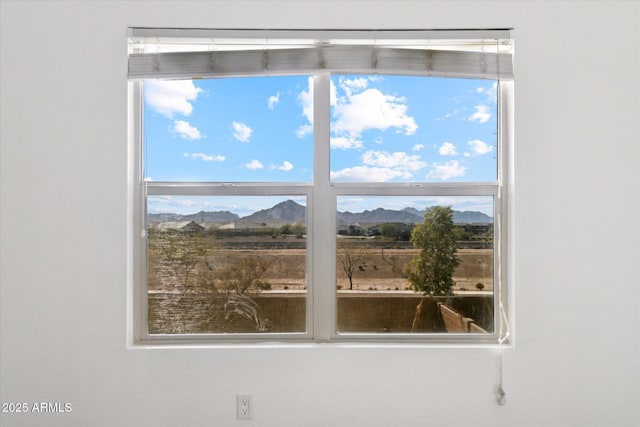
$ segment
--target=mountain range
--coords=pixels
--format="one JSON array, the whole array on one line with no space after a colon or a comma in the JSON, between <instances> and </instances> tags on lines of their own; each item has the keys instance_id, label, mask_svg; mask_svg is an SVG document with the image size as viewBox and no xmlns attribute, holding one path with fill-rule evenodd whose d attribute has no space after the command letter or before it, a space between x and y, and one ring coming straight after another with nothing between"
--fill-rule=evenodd
<instances>
[{"instance_id":1,"label":"mountain range","mask_svg":"<svg viewBox=\"0 0 640 427\"><path fill-rule=\"evenodd\" d=\"M209 223L223 223L236 222L278 224L284 224L301 223L305 221L306 207L291 200L287 200L267 209L261 210L247 216L242 217L229 211L202 212L186 215L166 213L148 214L149 223L157 223L177 221L191 221ZM356 223L365 224L396 223L422 223L424 218L424 211L420 211L414 208L405 208L401 210L392 210L381 208L356 213L348 212L338 212L338 225L347 225ZM454 223L461 224L488 224L493 222L493 218L479 211L459 211L453 210L453 217Z\"/></svg>"}]
</instances>

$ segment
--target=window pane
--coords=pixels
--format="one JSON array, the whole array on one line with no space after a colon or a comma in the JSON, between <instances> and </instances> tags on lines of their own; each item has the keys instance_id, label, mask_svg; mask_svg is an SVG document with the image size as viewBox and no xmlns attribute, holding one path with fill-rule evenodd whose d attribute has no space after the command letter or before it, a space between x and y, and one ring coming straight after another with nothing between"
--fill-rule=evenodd
<instances>
[{"instance_id":1,"label":"window pane","mask_svg":"<svg viewBox=\"0 0 640 427\"><path fill-rule=\"evenodd\" d=\"M312 118L312 95L309 76L288 76L189 80L145 80L144 103L145 179L151 181L282 182L310 182L312 175L313 133Z\"/></svg>"},{"instance_id":2,"label":"window pane","mask_svg":"<svg viewBox=\"0 0 640 427\"><path fill-rule=\"evenodd\" d=\"M387 332L398 333L493 332L494 241L493 196L459 197L339 196L337 200L337 314L338 332Z\"/></svg>"},{"instance_id":3,"label":"window pane","mask_svg":"<svg viewBox=\"0 0 640 427\"><path fill-rule=\"evenodd\" d=\"M306 331L306 271L307 261L306 216L306 198L302 196L232 196L218 197L154 196L148 198L148 327L151 334L302 332Z\"/></svg>"},{"instance_id":4,"label":"window pane","mask_svg":"<svg viewBox=\"0 0 640 427\"><path fill-rule=\"evenodd\" d=\"M331 179L335 182L379 182L402 181L456 182L491 182L497 180L497 81L488 80L403 76L334 75L332 79L331 124Z\"/></svg>"}]
</instances>

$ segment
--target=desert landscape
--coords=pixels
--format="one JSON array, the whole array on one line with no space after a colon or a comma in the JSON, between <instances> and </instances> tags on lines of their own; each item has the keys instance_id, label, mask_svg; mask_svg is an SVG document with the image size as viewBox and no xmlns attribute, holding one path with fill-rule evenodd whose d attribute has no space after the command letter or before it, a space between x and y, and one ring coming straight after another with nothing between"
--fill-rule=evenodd
<instances>
[{"instance_id":1,"label":"desert landscape","mask_svg":"<svg viewBox=\"0 0 640 427\"><path fill-rule=\"evenodd\" d=\"M186 285L194 292L207 292L206 283L198 282L198 278L209 272L219 271L242 260L252 259L260 262L264 267L263 279L269 284L268 289L260 289L264 292L289 291L303 291L307 285L307 250L300 248L306 246L306 239L301 239L294 236L283 236L276 242L267 237L254 237L250 239L243 237L220 239L201 237L208 249L193 266L192 281ZM352 270L353 291L411 291L402 270L420 251L409 246L374 238L360 239L350 239L338 238L336 265L336 287L338 291L350 290L349 278L345 270L345 262ZM456 255L460 262L453 276L455 282L454 291L460 292L471 291L493 291L493 249L471 249L463 248L457 250ZM168 268L159 248L164 243L151 240L149 244L149 291L171 291L181 286L176 281L176 275ZM347 260L350 256L353 260L351 267Z\"/></svg>"},{"instance_id":2,"label":"desert landscape","mask_svg":"<svg viewBox=\"0 0 640 427\"><path fill-rule=\"evenodd\" d=\"M425 214L414 209L392 210L380 208L359 213L338 212L336 235L335 283L313 283L308 268L310 256L306 232L305 207L289 200L242 218L230 212L201 212L188 215L150 214L147 232L147 284L150 330L160 333L285 331L305 331L306 296L309 287L334 287L338 301L338 319L348 319L354 327L367 331L406 330L411 327L412 314L422 294L412 289L408 277L408 266L421 251L410 241L412 230ZM454 212L455 256L459 262L453 273L452 297L480 300L471 304L459 304L471 307L467 316L477 315L475 307L481 307L486 328L492 328L492 303L494 276L493 226L491 218L479 212ZM360 313L365 306L367 313Z\"/></svg>"},{"instance_id":3,"label":"desert landscape","mask_svg":"<svg viewBox=\"0 0 640 427\"><path fill-rule=\"evenodd\" d=\"M248 332L262 331L275 332L301 332L305 330L305 312L307 281L307 253L305 236L240 233L221 236L214 233L190 233L154 230L149 233L148 256L149 328L151 333ZM342 319L356 319L360 329L351 332L410 331L412 315L420 295L411 289L403 269L419 253L409 243L381 237L352 237L336 236L336 295L338 299L338 328ZM460 262L454 273L454 295L493 300L493 250L460 248L456 254ZM369 314L378 313L368 321L356 313L364 306ZM392 327L387 325L398 322L403 325ZM482 307L492 304L480 301ZM384 315L392 320L383 321Z\"/></svg>"}]
</instances>

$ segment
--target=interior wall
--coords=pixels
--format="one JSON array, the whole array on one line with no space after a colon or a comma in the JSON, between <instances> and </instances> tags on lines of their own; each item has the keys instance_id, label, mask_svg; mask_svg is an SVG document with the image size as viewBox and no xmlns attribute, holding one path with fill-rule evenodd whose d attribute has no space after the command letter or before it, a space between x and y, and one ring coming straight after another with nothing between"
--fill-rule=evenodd
<instances>
[{"instance_id":1,"label":"interior wall","mask_svg":"<svg viewBox=\"0 0 640 427\"><path fill-rule=\"evenodd\" d=\"M137 1L133 2L2 1L0 13L1 139L0 400L4 403L70 402L70 413L0 413L0 424L8 426L179 426L445 426L640 426L640 331L638 262L640 258L640 124L640 2L601 1L582 2L422 1ZM127 156L126 30L127 26L259 28L515 28L516 106L515 193L513 201L511 285L515 291L514 347L504 351L505 406L496 405L498 353L493 348L402 347L314 345L296 347L128 349ZM252 395L253 420L236 421L235 396L240 392Z\"/></svg>"}]
</instances>

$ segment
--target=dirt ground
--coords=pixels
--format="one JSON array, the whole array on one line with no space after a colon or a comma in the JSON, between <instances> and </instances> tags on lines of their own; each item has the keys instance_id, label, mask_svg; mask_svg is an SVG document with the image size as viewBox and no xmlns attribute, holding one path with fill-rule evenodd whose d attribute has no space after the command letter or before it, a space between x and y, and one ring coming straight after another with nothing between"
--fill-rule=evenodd
<instances>
[{"instance_id":1,"label":"dirt ground","mask_svg":"<svg viewBox=\"0 0 640 427\"><path fill-rule=\"evenodd\" d=\"M252 258L261 260L266 267L265 278L271 286L271 290L304 290L306 286L307 251L303 249L269 249L257 250L217 249L213 255L208 256L206 265L219 267L230 264L239 259ZM404 266L414 258L418 251L413 249L366 249L352 257L353 283L353 290L370 291L408 290L408 283L402 272ZM480 282L483 291L491 291L493 286L493 270L492 249L459 249L457 253L460 263L454 274L455 291L477 291ZM349 279L343 269L343 263L347 255L338 249L336 279L338 289L349 290ZM150 288L166 288L171 279L162 274L150 275ZM203 269L203 265L197 268Z\"/></svg>"},{"instance_id":2,"label":"dirt ground","mask_svg":"<svg viewBox=\"0 0 640 427\"><path fill-rule=\"evenodd\" d=\"M173 254L174 260L169 263L165 247L171 247L168 238L159 233L155 239L150 239L148 254L149 261L148 278L150 290L174 290L176 281L187 280L192 287L197 287L204 276L214 277L218 272L243 260L256 260L265 267L263 278L275 291L304 290L307 285L307 252L304 239L288 236L275 239L268 236L246 236L218 239L205 236L196 238L197 244L209 248L196 257L198 261L188 268L183 267L189 260L181 257L180 251ZM408 282L403 273L405 267L420 251L392 241L376 239L360 239L347 241L339 239L336 257L336 285L338 289L349 290L350 284L346 270L351 269L354 291L399 291L408 290ZM493 291L493 249L458 249L456 255L460 262L454 273L455 291ZM189 249L181 238L173 241L180 247ZM186 270L190 270L187 279L176 279L178 275L185 277Z\"/></svg>"}]
</instances>

